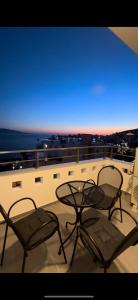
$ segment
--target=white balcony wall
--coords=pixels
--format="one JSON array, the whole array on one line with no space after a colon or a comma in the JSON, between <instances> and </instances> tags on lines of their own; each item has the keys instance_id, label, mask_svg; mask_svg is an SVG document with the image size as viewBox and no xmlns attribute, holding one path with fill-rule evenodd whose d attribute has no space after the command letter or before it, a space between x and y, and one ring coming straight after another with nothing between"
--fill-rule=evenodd
<instances>
[{"instance_id":1,"label":"white balcony wall","mask_svg":"<svg viewBox=\"0 0 138 300\"><path fill-rule=\"evenodd\" d=\"M38 207L40 207L51 203L57 201L55 193L55 189L61 184L67 181L76 180L87 180L91 178L96 182L98 173L100 169L104 166L109 165L113 165L117 167L122 172L124 180L122 190L128 193L131 193L132 185L132 176L123 172L131 169L131 163L116 160L104 159L92 159L94 160L83 161L76 163L74 162L41 167L37 169L32 168L28 169L12 171L2 172L0 174L0 202L4 207L6 212L12 204L17 200L25 197L29 197L34 199ZM28 211L32 209L32 205L30 201L26 202L20 203L13 209L11 216L15 216ZM21 185L16 187L16 183L17 182ZM39 180L40 177L40 182L34 182ZM0 222L2 218L0 215ZM108 183L108 177L107 180ZM64 204L63 207L64 210Z\"/></svg>"},{"instance_id":2,"label":"white balcony wall","mask_svg":"<svg viewBox=\"0 0 138 300\"><path fill-rule=\"evenodd\" d=\"M131 203L132 201L134 211L138 211L138 148L136 148L135 162L134 167L134 174L133 179L132 188Z\"/></svg>"}]
</instances>

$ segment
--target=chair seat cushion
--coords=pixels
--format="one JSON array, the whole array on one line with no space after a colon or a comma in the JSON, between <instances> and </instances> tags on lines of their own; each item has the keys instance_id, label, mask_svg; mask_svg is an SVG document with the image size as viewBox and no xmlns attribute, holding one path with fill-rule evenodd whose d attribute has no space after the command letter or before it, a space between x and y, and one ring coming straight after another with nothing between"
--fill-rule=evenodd
<instances>
[{"instance_id":1,"label":"chair seat cushion","mask_svg":"<svg viewBox=\"0 0 138 300\"><path fill-rule=\"evenodd\" d=\"M106 216L92 208L91 208L84 213L83 212L82 220L82 224L86 229L89 234L94 240L96 244L101 251L103 255L105 261L110 261L115 250L119 244L123 241L125 236L111 223ZM99 254L98 253L91 242L90 241L90 245L97 257L99 258Z\"/></svg>"},{"instance_id":2,"label":"chair seat cushion","mask_svg":"<svg viewBox=\"0 0 138 300\"><path fill-rule=\"evenodd\" d=\"M109 209L113 201L114 200L110 197L106 195L104 197L100 202L100 203L95 204L94 207L98 209L105 209L105 210Z\"/></svg>"},{"instance_id":3,"label":"chair seat cushion","mask_svg":"<svg viewBox=\"0 0 138 300\"><path fill-rule=\"evenodd\" d=\"M15 231L21 242L26 248L26 249L30 249L34 247L42 242L46 240L57 230L58 224L58 220L56 216L52 213L41 208L37 209L32 213L25 217L15 222L14 225ZM30 241L29 244L27 242L30 236L43 224L50 221L52 220L52 222L51 222L44 227L39 230L38 231L33 237Z\"/></svg>"},{"instance_id":4,"label":"chair seat cushion","mask_svg":"<svg viewBox=\"0 0 138 300\"><path fill-rule=\"evenodd\" d=\"M98 204L98 200L97 203L95 206L95 208L100 209L105 209L105 210L110 208L115 201L116 203L117 197L117 195L118 189L108 184L101 184L103 185L99 185L99 186L102 190L104 193L104 197Z\"/></svg>"}]
</instances>

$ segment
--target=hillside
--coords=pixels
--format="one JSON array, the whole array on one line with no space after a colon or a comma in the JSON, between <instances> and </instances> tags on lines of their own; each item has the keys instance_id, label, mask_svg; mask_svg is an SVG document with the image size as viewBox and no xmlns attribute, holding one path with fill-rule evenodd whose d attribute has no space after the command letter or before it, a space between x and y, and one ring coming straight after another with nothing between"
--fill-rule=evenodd
<instances>
[{"instance_id":1,"label":"hillside","mask_svg":"<svg viewBox=\"0 0 138 300\"><path fill-rule=\"evenodd\" d=\"M27 133L19 131L13 130L2 128L0 128L0 134L27 134Z\"/></svg>"},{"instance_id":2,"label":"hillside","mask_svg":"<svg viewBox=\"0 0 138 300\"><path fill-rule=\"evenodd\" d=\"M132 133L136 135L138 135L138 129L131 129L129 130L128 130L120 132L115 133L112 135L124 135L128 133Z\"/></svg>"}]
</instances>

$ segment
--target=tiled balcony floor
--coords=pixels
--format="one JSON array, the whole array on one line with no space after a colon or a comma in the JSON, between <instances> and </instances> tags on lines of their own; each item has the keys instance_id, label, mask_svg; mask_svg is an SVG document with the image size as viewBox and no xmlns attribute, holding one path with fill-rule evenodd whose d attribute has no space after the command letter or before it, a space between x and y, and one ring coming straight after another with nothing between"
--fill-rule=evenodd
<instances>
[{"instance_id":1,"label":"tiled balcony floor","mask_svg":"<svg viewBox=\"0 0 138 300\"><path fill-rule=\"evenodd\" d=\"M72 268L69 267L71 257L73 248L73 240L70 241L68 245L65 249L68 262L68 264L64 264L64 259L62 254L58 256L59 242L57 233L48 240L48 241L42 244L33 250L29 252L26 262L25 272L30 273L96 273L103 273L103 269L99 267L96 263L94 263L88 252L84 248L80 241L77 248L75 257L74 262ZM23 252L22 248L20 244L17 240L12 230L9 228L6 247L4 264L0 269L0 273L20 273L21 271ZM108 273L125 273L123 272L132 273L138 273L138 245L129 248L114 261L108 270ZM74 209L58 202L48 206L45 208L52 211L58 216L61 228L61 232L63 240L68 233L72 226L69 225L67 230L65 226L66 221L74 222ZM124 234L131 229L134 223L124 214L123 217L123 223L121 224L119 220L119 216L116 216L113 221ZM138 219L138 213L132 213L130 203L130 196L123 194L122 197L122 204L123 208L130 212ZM5 225L1 224L0 227L0 252L2 251L2 247Z\"/></svg>"}]
</instances>

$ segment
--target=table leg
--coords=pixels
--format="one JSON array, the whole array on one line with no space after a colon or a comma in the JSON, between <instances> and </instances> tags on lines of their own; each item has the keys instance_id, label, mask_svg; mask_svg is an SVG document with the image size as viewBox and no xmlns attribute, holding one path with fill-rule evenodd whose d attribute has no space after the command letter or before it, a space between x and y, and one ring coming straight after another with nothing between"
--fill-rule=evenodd
<instances>
[{"instance_id":1,"label":"table leg","mask_svg":"<svg viewBox=\"0 0 138 300\"><path fill-rule=\"evenodd\" d=\"M75 223L75 225L73 229L66 239L64 240L63 245L69 240L75 230L77 226L77 223ZM62 248L60 245L58 253L60 256Z\"/></svg>"},{"instance_id":2,"label":"table leg","mask_svg":"<svg viewBox=\"0 0 138 300\"><path fill-rule=\"evenodd\" d=\"M75 226L74 227L73 229L66 239L64 240L63 245L68 241L74 232L77 226L77 225L81 223L81 216L83 208L78 209L80 208L76 207L74 207L76 214L76 221L74 223L66 222L66 228L68 223ZM61 249L62 251L61 245L58 252L59 256L61 253ZM77 229L78 231L78 228Z\"/></svg>"},{"instance_id":3,"label":"table leg","mask_svg":"<svg viewBox=\"0 0 138 300\"><path fill-rule=\"evenodd\" d=\"M71 260L70 265L71 268L73 261L74 257L77 244L77 243L79 236L78 226L77 225L76 233L76 237L74 246Z\"/></svg>"}]
</instances>

